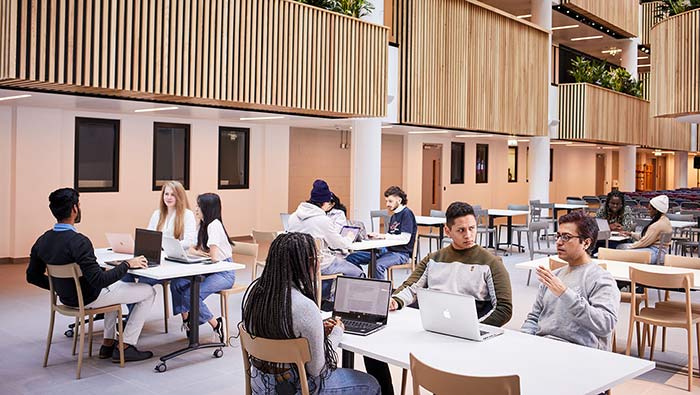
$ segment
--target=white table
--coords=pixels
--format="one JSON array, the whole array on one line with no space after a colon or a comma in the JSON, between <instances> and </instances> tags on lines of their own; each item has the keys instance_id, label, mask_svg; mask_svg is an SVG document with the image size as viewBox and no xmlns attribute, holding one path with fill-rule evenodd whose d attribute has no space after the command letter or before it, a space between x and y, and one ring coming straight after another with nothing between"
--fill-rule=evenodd
<instances>
[{"instance_id":1,"label":"white table","mask_svg":"<svg viewBox=\"0 0 700 395\"><path fill-rule=\"evenodd\" d=\"M510 245L512 244L512 218L515 216L528 215L530 211L515 210L493 209L489 209L487 210L489 217L489 228L494 229L494 219L501 217L507 217L507 244ZM492 232L489 236L489 247L494 249L494 233ZM496 244L496 248L500 243L501 244L499 239Z\"/></svg>"},{"instance_id":2,"label":"white table","mask_svg":"<svg viewBox=\"0 0 700 395\"><path fill-rule=\"evenodd\" d=\"M438 245L438 249L442 248L442 244L444 237L444 226L446 223L446 217L419 216L415 217L417 225L422 226L431 226L437 228L439 233Z\"/></svg>"},{"instance_id":3,"label":"white table","mask_svg":"<svg viewBox=\"0 0 700 395\"><path fill-rule=\"evenodd\" d=\"M226 271L244 269L244 265L231 262L227 262L188 264L173 262L164 259L164 254L161 254L161 262L159 266L144 269L128 270L132 275L160 280L189 277L191 282L190 293L189 325L190 329L189 342L188 346L161 357L160 362L155 369L159 372L163 372L167 369L166 361L191 351L203 348L216 348L214 356L218 358L223 355L222 347L227 345L219 342L199 344L199 296L200 284L203 275ZM132 258L132 255L119 254L107 249L96 249L95 254L100 266L107 266L105 261L126 260Z\"/></svg>"},{"instance_id":4,"label":"white table","mask_svg":"<svg viewBox=\"0 0 700 395\"><path fill-rule=\"evenodd\" d=\"M354 251L366 250L370 250L371 257L368 269L368 277L372 279L375 272L376 266L376 257L377 249L388 247L397 246L407 244L401 240L393 239L377 239L373 239L365 240L359 242L355 242L351 244L350 249Z\"/></svg>"},{"instance_id":5,"label":"white table","mask_svg":"<svg viewBox=\"0 0 700 395\"><path fill-rule=\"evenodd\" d=\"M517 374L520 378L521 394L598 394L618 384L651 370L656 366L653 362L509 330L505 330L504 334L482 342L471 341L424 331L421 324L419 311L410 307L389 314L387 327L366 337L345 334L340 344L343 350L343 364L352 360L354 352L409 370L409 353L435 368L458 374L477 376L496 376Z\"/></svg>"},{"instance_id":6,"label":"white table","mask_svg":"<svg viewBox=\"0 0 700 395\"><path fill-rule=\"evenodd\" d=\"M558 212L561 210L566 210L568 214L571 210L584 209L588 208L588 205L576 204L571 204L555 203L553 210L552 217L554 220L554 232L558 231Z\"/></svg>"},{"instance_id":7,"label":"white table","mask_svg":"<svg viewBox=\"0 0 700 395\"><path fill-rule=\"evenodd\" d=\"M670 222L672 227L675 228L683 228L692 227L697 225L697 222L683 221L677 221L671 220Z\"/></svg>"}]
</instances>

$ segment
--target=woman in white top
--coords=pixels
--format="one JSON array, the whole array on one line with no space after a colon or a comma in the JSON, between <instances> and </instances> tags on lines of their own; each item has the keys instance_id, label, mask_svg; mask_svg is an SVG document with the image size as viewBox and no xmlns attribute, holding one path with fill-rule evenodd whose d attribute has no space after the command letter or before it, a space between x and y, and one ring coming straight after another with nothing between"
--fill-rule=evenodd
<instances>
[{"instance_id":1,"label":"woman in white top","mask_svg":"<svg viewBox=\"0 0 700 395\"><path fill-rule=\"evenodd\" d=\"M190 209L188 199L184 188L180 182L176 181L170 181L163 184L159 207L152 215L148 227L149 230L155 230L163 232L163 236L170 237L180 240L182 246L186 249L192 246L196 243L196 222L194 213Z\"/></svg>"},{"instance_id":2,"label":"woman in white top","mask_svg":"<svg viewBox=\"0 0 700 395\"><path fill-rule=\"evenodd\" d=\"M232 261L232 247L227 233L222 223L221 208L221 202L218 195L211 193L205 193L197 197L196 217L199 222L196 244L189 249L188 254L210 257L213 262L224 261ZM200 311L197 326L207 322L211 325L220 342L225 343L223 317L214 318L204 301L209 295L232 287L235 280L234 270L206 275L204 279L200 284L200 295L199 299ZM194 323L189 319L190 295L190 279L178 278L171 281L172 298L174 314L182 314L183 327L188 333Z\"/></svg>"}]
</instances>

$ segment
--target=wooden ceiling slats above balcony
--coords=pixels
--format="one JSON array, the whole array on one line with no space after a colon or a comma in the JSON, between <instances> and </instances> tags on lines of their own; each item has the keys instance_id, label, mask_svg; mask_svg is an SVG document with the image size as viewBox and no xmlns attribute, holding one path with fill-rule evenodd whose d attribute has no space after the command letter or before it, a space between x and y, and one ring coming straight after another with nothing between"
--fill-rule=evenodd
<instances>
[{"instance_id":1,"label":"wooden ceiling slats above balcony","mask_svg":"<svg viewBox=\"0 0 700 395\"><path fill-rule=\"evenodd\" d=\"M628 37L637 37L639 32L639 0L562 0L562 5L573 10L590 19L605 26L611 27Z\"/></svg>"},{"instance_id":2,"label":"wooden ceiling slats above balcony","mask_svg":"<svg viewBox=\"0 0 700 395\"><path fill-rule=\"evenodd\" d=\"M289 0L32 0L0 1L0 86L11 87L31 86L39 90L101 95L122 98L136 98L166 102L326 116L384 117L386 110L386 70L388 38L387 28Z\"/></svg>"}]
</instances>

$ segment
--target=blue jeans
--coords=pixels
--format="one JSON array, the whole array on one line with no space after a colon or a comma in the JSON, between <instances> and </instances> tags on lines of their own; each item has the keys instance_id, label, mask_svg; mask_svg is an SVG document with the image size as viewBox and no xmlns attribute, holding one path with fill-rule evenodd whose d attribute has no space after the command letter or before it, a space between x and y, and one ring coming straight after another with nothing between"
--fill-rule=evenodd
<instances>
[{"instance_id":1,"label":"blue jeans","mask_svg":"<svg viewBox=\"0 0 700 395\"><path fill-rule=\"evenodd\" d=\"M657 264L657 259L659 258L659 254L661 254L659 264L663 265L666 252L665 249L661 250L656 246L649 246L651 247L639 248L635 248L634 251L649 251L651 254L651 264ZM616 249L630 249L629 247L632 243L627 243L621 244Z\"/></svg>"},{"instance_id":2,"label":"blue jeans","mask_svg":"<svg viewBox=\"0 0 700 395\"><path fill-rule=\"evenodd\" d=\"M357 371L352 369L338 368L330 373L323 382L323 388L319 392L319 386L320 380L318 377L308 378L309 389L312 394L328 394L339 395L343 394L356 395L380 395L381 393L379 385L375 378L363 372ZM251 366L251 388L253 394L276 394L275 389L277 382L275 374L262 373L262 372ZM297 389L297 394L300 394L300 388L298 375L291 369L292 376L289 380L294 384Z\"/></svg>"},{"instance_id":3,"label":"blue jeans","mask_svg":"<svg viewBox=\"0 0 700 395\"><path fill-rule=\"evenodd\" d=\"M386 248L382 248L377 255L375 272L373 278L378 279L386 279L386 272L389 267L406 263L410 260L409 254L388 251ZM363 264L369 264L371 257L371 253L367 251L359 251L351 254L346 257L347 261L356 265L359 267Z\"/></svg>"},{"instance_id":4,"label":"blue jeans","mask_svg":"<svg viewBox=\"0 0 700 395\"><path fill-rule=\"evenodd\" d=\"M158 284L162 284L162 280L153 279L148 277L135 276L129 273L128 273L120 280L129 283L135 283L136 278L138 277L138 283L147 284L153 286ZM130 313L133 309L136 304L126 304ZM127 318L128 321L128 315Z\"/></svg>"},{"instance_id":5,"label":"blue jeans","mask_svg":"<svg viewBox=\"0 0 700 395\"><path fill-rule=\"evenodd\" d=\"M232 270L206 275L204 279L200 284L200 288L199 303L200 307L199 322L200 325L208 321L214 317L204 302L205 299L212 294L232 287L235 281L235 272ZM171 280L171 289L173 308L173 314L180 314L184 312L189 312L190 306L190 290L191 282L189 278L178 278Z\"/></svg>"},{"instance_id":6,"label":"blue jeans","mask_svg":"<svg viewBox=\"0 0 700 395\"><path fill-rule=\"evenodd\" d=\"M350 263L344 259L337 256L332 263L327 267L321 270L321 274L342 274L343 276L356 277L365 277L364 273L361 268ZM334 280L326 280L322 282L322 300L330 300Z\"/></svg>"}]
</instances>

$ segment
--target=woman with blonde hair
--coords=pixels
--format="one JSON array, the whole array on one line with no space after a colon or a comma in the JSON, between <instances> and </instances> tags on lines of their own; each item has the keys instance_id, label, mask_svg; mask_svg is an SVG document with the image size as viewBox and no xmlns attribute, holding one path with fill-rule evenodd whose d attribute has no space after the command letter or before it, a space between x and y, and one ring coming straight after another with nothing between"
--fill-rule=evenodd
<instances>
[{"instance_id":1,"label":"woman with blonde hair","mask_svg":"<svg viewBox=\"0 0 700 395\"><path fill-rule=\"evenodd\" d=\"M155 230L163 232L163 236L175 238L180 241L181 245L186 249L194 245L197 237L196 220L193 212L190 208L189 202L184 188L180 182L176 181L168 181L162 187L159 207L152 215L148 227L149 230Z\"/></svg>"}]
</instances>

